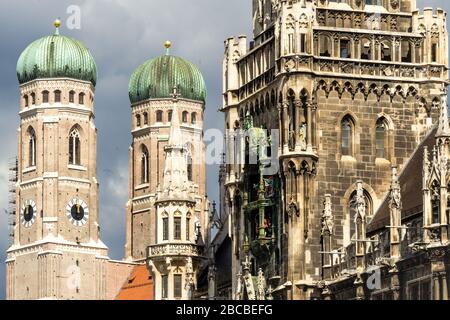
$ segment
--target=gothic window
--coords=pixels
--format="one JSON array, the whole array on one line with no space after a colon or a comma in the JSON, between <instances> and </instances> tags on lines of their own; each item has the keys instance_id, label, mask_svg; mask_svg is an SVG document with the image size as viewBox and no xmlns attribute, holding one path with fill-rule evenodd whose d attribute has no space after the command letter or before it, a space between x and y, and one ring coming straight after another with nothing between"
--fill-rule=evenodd
<instances>
[{"instance_id":1,"label":"gothic window","mask_svg":"<svg viewBox=\"0 0 450 320\"><path fill-rule=\"evenodd\" d=\"M387 145L387 127L386 123L383 118L382 118L377 121L376 128L376 157L380 159L386 159L387 157L387 151L386 153Z\"/></svg>"},{"instance_id":2,"label":"gothic window","mask_svg":"<svg viewBox=\"0 0 450 320\"><path fill-rule=\"evenodd\" d=\"M43 91L42 94L42 102L45 103L49 103L49 92L47 91Z\"/></svg>"},{"instance_id":3,"label":"gothic window","mask_svg":"<svg viewBox=\"0 0 450 320\"><path fill-rule=\"evenodd\" d=\"M191 124L195 125L197 121L197 115L195 112L191 114Z\"/></svg>"},{"instance_id":4,"label":"gothic window","mask_svg":"<svg viewBox=\"0 0 450 320\"><path fill-rule=\"evenodd\" d=\"M189 241L190 241L190 235L191 231L190 233L191 227L191 219L188 217L186 220L186 240Z\"/></svg>"},{"instance_id":5,"label":"gothic window","mask_svg":"<svg viewBox=\"0 0 450 320\"><path fill-rule=\"evenodd\" d=\"M321 36L319 42L320 40L320 56L326 57L330 57L331 55L330 50L331 46L331 42L329 37L327 36Z\"/></svg>"},{"instance_id":6,"label":"gothic window","mask_svg":"<svg viewBox=\"0 0 450 320\"><path fill-rule=\"evenodd\" d=\"M163 300L168 298L168 275L162 275L161 280L161 292Z\"/></svg>"},{"instance_id":7,"label":"gothic window","mask_svg":"<svg viewBox=\"0 0 450 320\"><path fill-rule=\"evenodd\" d=\"M161 123L162 123L163 119L163 112L160 110L159 109L156 113L156 122Z\"/></svg>"},{"instance_id":8,"label":"gothic window","mask_svg":"<svg viewBox=\"0 0 450 320\"><path fill-rule=\"evenodd\" d=\"M350 41L347 39L341 39L340 42L340 57L343 58L351 58L351 52Z\"/></svg>"},{"instance_id":9,"label":"gothic window","mask_svg":"<svg viewBox=\"0 0 450 320\"><path fill-rule=\"evenodd\" d=\"M182 121L183 123L187 123L188 121L188 112L184 111L182 114Z\"/></svg>"},{"instance_id":10,"label":"gothic window","mask_svg":"<svg viewBox=\"0 0 450 320\"><path fill-rule=\"evenodd\" d=\"M431 61L432 63L436 63L437 61L437 52L438 47L437 43L433 43L432 45L431 52Z\"/></svg>"},{"instance_id":11,"label":"gothic window","mask_svg":"<svg viewBox=\"0 0 450 320\"><path fill-rule=\"evenodd\" d=\"M369 40L362 40L361 42L362 46L361 51L361 59L364 60L371 60L372 58L371 41Z\"/></svg>"},{"instance_id":12,"label":"gothic window","mask_svg":"<svg viewBox=\"0 0 450 320\"><path fill-rule=\"evenodd\" d=\"M168 122L171 122L172 120L173 111L171 110L169 110L168 113Z\"/></svg>"},{"instance_id":13,"label":"gothic window","mask_svg":"<svg viewBox=\"0 0 450 320\"><path fill-rule=\"evenodd\" d=\"M145 184L149 182L149 153L147 147L143 145L142 147L141 164L141 183L144 184Z\"/></svg>"},{"instance_id":14,"label":"gothic window","mask_svg":"<svg viewBox=\"0 0 450 320\"><path fill-rule=\"evenodd\" d=\"M353 156L354 148L353 144L354 140L354 124L353 119L349 116L345 116L347 117L344 117L341 123L341 152L343 156Z\"/></svg>"},{"instance_id":15,"label":"gothic window","mask_svg":"<svg viewBox=\"0 0 450 320\"><path fill-rule=\"evenodd\" d=\"M74 165L81 165L81 154L80 135L79 130L75 128L70 132L69 137L69 164Z\"/></svg>"},{"instance_id":16,"label":"gothic window","mask_svg":"<svg viewBox=\"0 0 450 320\"><path fill-rule=\"evenodd\" d=\"M383 42L381 46L382 46L381 53L381 60L384 61L388 61L386 62L392 61L392 52L391 47L388 42Z\"/></svg>"},{"instance_id":17,"label":"gothic window","mask_svg":"<svg viewBox=\"0 0 450 320\"><path fill-rule=\"evenodd\" d=\"M28 130L29 144L29 152L28 150L29 158L28 165L29 167L33 167L36 166L36 135L34 130L31 126Z\"/></svg>"},{"instance_id":18,"label":"gothic window","mask_svg":"<svg viewBox=\"0 0 450 320\"><path fill-rule=\"evenodd\" d=\"M288 53L293 53L294 51L294 35L293 33L289 33L288 36Z\"/></svg>"},{"instance_id":19,"label":"gothic window","mask_svg":"<svg viewBox=\"0 0 450 320\"><path fill-rule=\"evenodd\" d=\"M178 274L175 274L174 277L174 297L175 299L179 299L182 298L182 275Z\"/></svg>"},{"instance_id":20,"label":"gothic window","mask_svg":"<svg viewBox=\"0 0 450 320\"><path fill-rule=\"evenodd\" d=\"M405 41L405 40L401 42L402 58L402 62L407 63L411 63L412 61L412 46L410 42L411 41Z\"/></svg>"},{"instance_id":21,"label":"gothic window","mask_svg":"<svg viewBox=\"0 0 450 320\"><path fill-rule=\"evenodd\" d=\"M25 95L24 98L24 103L25 107L28 107L29 105L29 99L28 95Z\"/></svg>"},{"instance_id":22,"label":"gothic window","mask_svg":"<svg viewBox=\"0 0 450 320\"><path fill-rule=\"evenodd\" d=\"M36 103L36 96L34 92L32 93L31 94L31 101L32 105L35 105Z\"/></svg>"},{"instance_id":23,"label":"gothic window","mask_svg":"<svg viewBox=\"0 0 450 320\"><path fill-rule=\"evenodd\" d=\"M144 125L148 125L148 114L146 111L143 115L144 119Z\"/></svg>"},{"instance_id":24,"label":"gothic window","mask_svg":"<svg viewBox=\"0 0 450 320\"><path fill-rule=\"evenodd\" d=\"M179 217L175 217L174 220L174 240L181 240L181 218Z\"/></svg>"},{"instance_id":25,"label":"gothic window","mask_svg":"<svg viewBox=\"0 0 450 320\"><path fill-rule=\"evenodd\" d=\"M306 53L306 34L303 34L303 32L300 36L300 52L302 53Z\"/></svg>"},{"instance_id":26,"label":"gothic window","mask_svg":"<svg viewBox=\"0 0 450 320\"><path fill-rule=\"evenodd\" d=\"M169 239L169 222L168 217L165 217L162 219L163 223L162 227L163 231L163 241L168 241Z\"/></svg>"},{"instance_id":27,"label":"gothic window","mask_svg":"<svg viewBox=\"0 0 450 320\"><path fill-rule=\"evenodd\" d=\"M79 103L80 105L84 105L84 99L85 95L84 93L80 93L79 96Z\"/></svg>"},{"instance_id":28,"label":"gothic window","mask_svg":"<svg viewBox=\"0 0 450 320\"><path fill-rule=\"evenodd\" d=\"M136 115L136 126L139 127L141 126L141 117L138 113L138 115Z\"/></svg>"},{"instance_id":29,"label":"gothic window","mask_svg":"<svg viewBox=\"0 0 450 320\"><path fill-rule=\"evenodd\" d=\"M74 91L70 91L69 94L69 103L75 103L75 93Z\"/></svg>"},{"instance_id":30,"label":"gothic window","mask_svg":"<svg viewBox=\"0 0 450 320\"><path fill-rule=\"evenodd\" d=\"M61 101L61 92L60 90L56 90L54 93L54 99L55 103L60 103Z\"/></svg>"},{"instance_id":31,"label":"gothic window","mask_svg":"<svg viewBox=\"0 0 450 320\"><path fill-rule=\"evenodd\" d=\"M188 179L189 181L193 181L193 164L192 157L193 156L189 155L187 157L187 173Z\"/></svg>"}]
</instances>

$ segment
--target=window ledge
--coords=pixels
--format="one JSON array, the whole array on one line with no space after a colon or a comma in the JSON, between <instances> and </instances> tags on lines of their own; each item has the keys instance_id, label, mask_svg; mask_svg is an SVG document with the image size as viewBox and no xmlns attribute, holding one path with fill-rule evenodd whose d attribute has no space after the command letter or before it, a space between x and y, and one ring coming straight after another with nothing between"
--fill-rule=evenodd
<instances>
[{"instance_id":1,"label":"window ledge","mask_svg":"<svg viewBox=\"0 0 450 320\"><path fill-rule=\"evenodd\" d=\"M355 163L357 162L355 158L352 156L343 156L345 155L341 156L341 161L346 162L350 162Z\"/></svg>"},{"instance_id":2,"label":"window ledge","mask_svg":"<svg viewBox=\"0 0 450 320\"><path fill-rule=\"evenodd\" d=\"M391 162L388 160L384 158L376 158L375 163L378 166L387 166L391 165Z\"/></svg>"},{"instance_id":3,"label":"window ledge","mask_svg":"<svg viewBox=\"0 0 450 320\"><path fill-rule=\"evenodd\" d=\"M77 165L68 165L68 169L71 170L83 171L86 172L87 170L87 168L83 166Z\"/></svg>"},{"instance_id":4,"label":"window ledge","mask_svg":"<svg viewBox=\"0 0 450 320\"><path fill-rule=\"evenodd\" d=\"M151 187L150 186L150 184L148 183L144 184L142 184L135 187L135 190L141 190L147 188Z\"/></svg>"},{"instance_id":5,"label":"window ledge","mask_svg":"<svg viewBox=\"0 0 450 320\"><path fill-rule=\"evenodd\" d=\"M22 173L24 174L36 171L37 169L37 167L35 166L31 166L33 167L29 167L25 169L24 169Z\"/></svg>"}]
</instances>

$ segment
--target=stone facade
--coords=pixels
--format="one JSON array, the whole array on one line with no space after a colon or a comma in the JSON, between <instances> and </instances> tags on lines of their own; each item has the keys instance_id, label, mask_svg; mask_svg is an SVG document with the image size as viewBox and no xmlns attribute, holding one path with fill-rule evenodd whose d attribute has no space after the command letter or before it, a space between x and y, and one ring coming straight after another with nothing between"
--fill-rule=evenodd
<instances>
[{"instance_id":1,"label":"stone facade","mask_svg":"<svg viewBox=\"0 0 450 320\"><path fill-rule=\"evenodd\" d=\"M241 275L248 271L255 279L260 269L265 276L270 297L288 299L314 299L317 285L323 277L322 217L324 196L333 210L333 237L327 248L347 247L354 243L355 235L365 233L363 224L359 230L354 223L355 219L370 221L390 189L391 179L391 166L398 166L400 171L437 121L442 92L446 86L448 77L446 12L427 8L421 13L417 10L415 1L380 1L371 5L363 1L276 1L254 0L253 5L254 38L248 49L245 35L225 40L224 73L224 111L227 134L227 170L225 207L232 220L233 260L233 298L245 297L249 288ZM278 130L269 137L281 171L276 174L263 174L264 164L261 160L256 164L248 162L252 147L246 144L245 137L260 129ZM365 203L364 214L357 215L358 202ZM361 244L357 244L356 256L364 254ZM263 139L257 139L255 144L264 145ZM257 160L264 158L260 151Z\"/></svg>"}]
</instances>

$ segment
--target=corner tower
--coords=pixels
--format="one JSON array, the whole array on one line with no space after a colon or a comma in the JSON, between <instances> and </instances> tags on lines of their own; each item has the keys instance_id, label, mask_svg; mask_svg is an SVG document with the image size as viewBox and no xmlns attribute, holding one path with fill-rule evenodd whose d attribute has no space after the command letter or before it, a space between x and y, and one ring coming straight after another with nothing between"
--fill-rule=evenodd
<instances>
[{"instance_id":1,"label":"corner tower","mask_svg":"<svg viewBox=\"0 0 450 320\"><path fill-rule=\"evenodd\" d=\"M55 21L55 34L40 39L30 44L20 56L17 66L17 74L20 85L20 126L18 130L18 181L16 187L17 216L13 244L7 253L7 298L16 300L31 299L105 299L106 289L106 278L107 248L99 239L98 206L98 183L96 177L96 152L97 130L94 123L94 93L97 74L95 62L88 49L79 41L59 34L60 21Z\"/></svg>"}]
</instances>

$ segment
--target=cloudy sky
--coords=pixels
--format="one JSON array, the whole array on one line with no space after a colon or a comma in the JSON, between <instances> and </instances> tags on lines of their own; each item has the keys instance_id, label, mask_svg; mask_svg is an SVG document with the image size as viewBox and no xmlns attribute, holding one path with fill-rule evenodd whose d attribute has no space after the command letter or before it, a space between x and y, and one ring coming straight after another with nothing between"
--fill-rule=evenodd
<instances>
[{"instance_id":1,"label":"cloudy sky","mask_svg":"<svg viewBox=\"0 0 450 320\"><path fill-rule=\"evenodd\" d=\"M1 149L0 159L0 299L5 297L4 253L8 247L7 217L3 210L7 207L7 160L16 155L16 139L18 124L18 86L15 69L18 57L29 43L43 36L53 33L53 20L59 16L63 22L62 33L79 39L89 47L97 63L99 76L95 99L96 107L96 124L99 132L98 149L98 176L100 184L102 240L109 246L111 258L122 259L124 250L125 216L125 204L127 200L128 176L128 149L131 141L130 128L130 104L128 98L128 81L135 68L148 59L166 53L162 43L169 38L173 43L172 54L184 57L199 66L206 80L208 91L206 118L207 127L223 128L223 116L217 111L221 103L223 42L228 36L251 33L251 1L235 0L93 0L86 1L65 0L0 0L0 7L0 138ZM64 22L69 18L66 12L69 5L78 5L81 9L81 30L68 30ZM211 200L218 198L216 167L208 169L208 194Z\"/></svg>"},{"instance_id":2,"label":"cloudy sky","mask_svg":"<svg viewBox=\"0 0 450 320\"><path fill-rule=\"evenodd\" d=\"M89 47L97 62L99 77L96 93L96 124L99 130L98 153L98 177L100 182L102 239L109 246L111 258L122 259L123 253L125 224L125 207L128 183L128 148L131 141L130 132L130 112L127 89L130 75L137 66L150 58L164 53L163 42L168 39L173 42L172 53L186 58L198 65L204 75L208 88L206 119L207 128L223 128L223 117L217 110L221 103L223 41L230 36L242 34L251 35L251 0L91 0L87 1L65 0L0 0L0 146L0 299L5 298L4 254L8 245L7 215L2 212L7 208L8 194L7 170L8 159L16 155L16 136L18 124L18 86L15 69L18 57L29 43L53 32L52 21L59 16L63 22L61 33L74 37L82 41ZM81 30L67 30L64 22L68 19L67 8L71 5L78 5L81 9ZM208 193L211 200L218 200L217 179L217 168L211 166L208 170ZM418 0L419 7L438 6L450 11L450 2L442 0Z\"/></svg>"}]
</instances>

